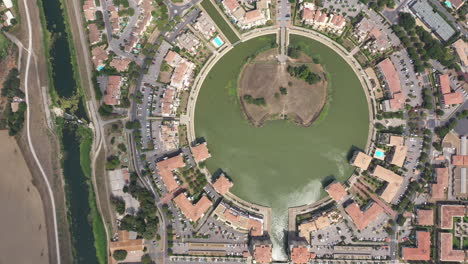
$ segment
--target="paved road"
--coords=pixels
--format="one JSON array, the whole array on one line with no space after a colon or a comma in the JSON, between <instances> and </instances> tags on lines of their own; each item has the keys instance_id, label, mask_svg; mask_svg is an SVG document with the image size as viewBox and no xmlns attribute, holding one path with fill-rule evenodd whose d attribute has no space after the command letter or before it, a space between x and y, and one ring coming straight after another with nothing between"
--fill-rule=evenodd
<instances>
[{"instance_id":1,"label":"paved road","mask_svg":"<svg viewBox=\"0 0 468 264\"><path fill-rule=\"evenodd\" d=\"M164 2L167 6L169 11L169 17L171 21L176 15L179 16L183 16L184 12L189 9L196 4L202 0L192 0L182 5L175 4L173 3L169 0L165 0Z\"/></svg>"}]
</instances>

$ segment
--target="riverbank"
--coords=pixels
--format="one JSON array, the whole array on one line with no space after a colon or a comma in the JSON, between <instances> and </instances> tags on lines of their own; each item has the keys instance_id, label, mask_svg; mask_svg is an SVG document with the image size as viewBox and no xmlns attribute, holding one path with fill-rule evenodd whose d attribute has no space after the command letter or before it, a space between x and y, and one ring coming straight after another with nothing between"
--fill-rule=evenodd
<instances>
[{"instance_id":1,"label":"riverbank","mask_svg":"<svg viewBox=\"0 0 468 264\"><path fill-rule=\"evenodd\" d=\"M62 160L62 164L66 186L67 205L72 239L74 259L79 263L107 263L107 237L101 217L97 209L92 179L91 150L93 142L93 134L91 130L74 124L67 123L59 118L56 123L57 134L61 134L62 149L65 154ZM87 114L82 102L86 100L84 92L81 87L75 48L71 37L69 16L66 11L67 8L64 1L54 0L43 4L45 23L42 28L50 30L53 42L49 43L50 68L54 77L51 97L55 93L54 103L81 120L88 120Z\"/></svg>"}]
</instances>

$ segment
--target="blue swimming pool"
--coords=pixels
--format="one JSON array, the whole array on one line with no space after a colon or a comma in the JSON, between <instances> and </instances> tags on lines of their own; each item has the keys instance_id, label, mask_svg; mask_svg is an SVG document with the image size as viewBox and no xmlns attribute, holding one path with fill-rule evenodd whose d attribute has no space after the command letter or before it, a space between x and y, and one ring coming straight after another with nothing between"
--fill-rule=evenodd
<instances>
[{"instance_id":1,"label":"blue swimming pool","mask_svg":"<svg viewBox=\"0 0 468 264\"><path fill-rule=\"evenodd\" d=\"M381 150L376 150L375 155L375 156L379 158L383 158L385 155L383 151Z\"/></svg>"},{"instance_id":2,"label":"blue swimming pool","mask_svg":"<svg viewBox=\"0 0 468 264\"><path fill-rule=\"evenodd\" d=\"M218 37L217 37L213 39L213 41L216 47L219 47L223 45L225 43Z\"/></svg>"},{"instance_id":3,"label":"blue swimming pool","mask_svg":"<svg viewBox=\"0 0 468 264\"><path fill-rule=\"evenodd\" d=\"M450 1L445 1L446 6L450 8L452 8L452 5Z\"/></svg>"},{"instance_id":4,"label":"blue swimming pool","mask_svg":"<svg viewBox=\"0 0 468 264\"><path fill-rule=\"evenodd\" d=\"M99 71L103 69L104 67L105 66L100 66L98 67L97 68L98 72Z\"/></svg>"}]
</instances>

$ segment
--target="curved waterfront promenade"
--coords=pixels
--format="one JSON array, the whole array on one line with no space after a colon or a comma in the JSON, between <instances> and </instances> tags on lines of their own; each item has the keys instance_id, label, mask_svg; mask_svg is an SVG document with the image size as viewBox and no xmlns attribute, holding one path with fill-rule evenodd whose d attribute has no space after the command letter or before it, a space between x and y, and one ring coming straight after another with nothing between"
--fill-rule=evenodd
<instances>
[{"instance_id":1,"label":"curved waterfront promenade","mask_svg":"<svg viewBox=\"0 0 468 264\"><path fill-rule=\"evenodd\" d=\"M358 77L365 94L368 105L369 119L370 120L367 141L365 149L369 152L371 143L375 139L374 122L374 115L376 112L375 99L372 93L372 87L368 77L365 72L357 61L346 49L327 37L317 32L297 27L293 27L288 30L286 36L289 41L289 34L303 36L312 39L321 43L332 49L336 53L340 55L350 66ZM219 60L231 50L236 45L229 45L212 56L204 66L198 75L195 79L189 98L186 115L181 116L181 123L187 125L187 135L189 142L194 142L196 138L195 133L195 108L200 90L206 77ZM265 213L266 222L264 227L269 231L271 222L270 218L271 212L268 207L262 206L245 201L238 197L232 194L227 194L226 198L237 202L237 204L247 210L253 210L259 212ZM273 27L259 29L243 34L241 41L242 42L258 37L267 35L276 34L279 36L279 28ZM302 210L308 207L316 207L315 203L301 206Z\"/></svg>"}]
</instances>

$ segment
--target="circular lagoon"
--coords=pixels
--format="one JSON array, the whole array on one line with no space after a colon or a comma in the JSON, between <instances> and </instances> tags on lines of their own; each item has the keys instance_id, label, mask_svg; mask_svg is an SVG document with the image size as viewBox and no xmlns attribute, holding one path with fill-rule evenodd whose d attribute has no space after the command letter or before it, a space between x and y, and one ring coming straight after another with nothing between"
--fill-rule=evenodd
<instances>
[{"instance_id":1,"label":"circular lagoon","mask_svg":"<svg viewBox=\"0 0 468 264\"><path fill-rule=\"evenodd\" d=\"M250 40L237 45L217 62L205 79L198 96L195 115L195 136L204 138L207 142L212 156L207 162L207 167L212 173L221 168L235 183L230 191L244 200L273 208L273 212L313 202L320 198L324 193L321 184L321 180L331 176L339 180L344 180L352 174L353 169L348 162L350 151L355 148L364 149L368 137L369 121L368 107L364 92L359 80L350 66L336 52L317 41L296 35L290 35L290 45L300 46L300 50L312 58L318 58L327 73L328 87L328 101L318 119L309 127L298 126L292 122L282 120L268 121L261 127L253 127L243 114L237 93L239 76L246 62L260 52L269 49L276 39L276 35L269 35Z\"/></svg>"}]
</instances>

